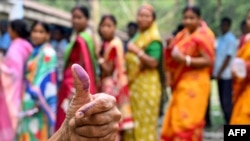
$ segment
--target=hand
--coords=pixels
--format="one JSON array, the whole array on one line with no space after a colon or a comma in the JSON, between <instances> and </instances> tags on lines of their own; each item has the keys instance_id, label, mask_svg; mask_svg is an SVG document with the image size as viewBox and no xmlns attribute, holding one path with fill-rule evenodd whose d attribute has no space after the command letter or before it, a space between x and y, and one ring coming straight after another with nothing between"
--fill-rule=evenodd
<instances>
[{"instance_id":1,"label":"hand","mask_svg":"<svg viewBox=\"0 0 250 141\"><path fill-rule=\"evenodd\" d=\"M62 136L57 139L56 137L50 140L67 141L100 141L98 140L105 141L115 141L119 128L119 123L121 116L120 112L118 110L115 106L116 101L114 97L106 94L99 94L91 95L89 92L89 78L86 72L82 68L81 66L74 64L72 67L72 71L73 73L76 92L72 100L69 108L66 115L66 118L62 126L58 131L57 136Z\"/></svg>"},{"instance_id":2,"label":"hand","mask_svg":"<svg viewBox=\"0 0 250 141\"><path fill-rule=\"evenodd\" d=\"M182 52L178 51L180 50L176 47L175 46L171 54L172 58L176 61L181 63L185 63L186 61L185 56Z\"/></svg>"},{"instance_id":3,"label":"hand","mask_svg":"<svg viewBox=\"0 0 250 141\"><path fill-rule=\"evenodd\" d=\"M130 42L128 45L128 51L129 51L135 54L138 54L140 50L133 42Z\"/></svg>"}]
</instances>

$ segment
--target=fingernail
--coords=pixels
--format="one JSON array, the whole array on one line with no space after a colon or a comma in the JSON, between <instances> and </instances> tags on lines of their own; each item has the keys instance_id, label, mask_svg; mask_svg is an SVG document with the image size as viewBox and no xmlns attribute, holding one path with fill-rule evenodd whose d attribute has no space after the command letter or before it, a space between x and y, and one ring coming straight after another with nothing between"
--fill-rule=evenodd
<instances>
[{"instance_id":1,"label":"fingernail","mask_svg":"<svg viewBox=\"0 0 250 141\"><path fill-rule=\"evenodd\" d=\"M90 109L95 106L95 103L94 103L90 105L83 110L82 109L81 113L85 113Z\"/></svg>"},{"instance_id":2,"label":"fingernail","mask_svg":"<svg viewBox=\"0 0 250 141\"><path fill-rule=\"evenodd\" d=\"M78 117L81 118L84 116L83 112L78 112Z\"/></svg>"},{"instance_id":3,"label":"fingernail","mask_svg":"<svg viewBox=\"0 0 250 141\"><path fill-rule=\"evenodd\" d=\"M81 81L84 82L83 85L84 83L83 87L84 89L88 89L90 84L88 81L87 83L85 82L90 80L89 79L87 72L79 65L75 65L73 66L76 74Z\"/></svg>"}]
</instances>

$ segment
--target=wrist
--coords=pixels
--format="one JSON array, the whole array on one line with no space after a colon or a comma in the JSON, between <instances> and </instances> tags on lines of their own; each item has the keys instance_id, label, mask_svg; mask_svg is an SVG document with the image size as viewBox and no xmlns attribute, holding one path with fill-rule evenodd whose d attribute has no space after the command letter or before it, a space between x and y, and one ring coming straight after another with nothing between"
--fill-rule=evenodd
<instances>
[{"instance_id":1,"label":"wrist","mask_svg":"<svg viewBox=\"0 0 250 141\"><path fill-rule=\"evenodd\" d=\"M69 136L67 132L67 128L63 122L62 126L58 129L59 130L55 132L52 137L50 137L48 141L69 141Z\"/></svg>"},{"instance_id":2,"label":"wrist","mask_svg":"<svg viewBox=\"0 0 250 141\"><path fill-rule=\"evenodd\" d=\"M186 56L185 57L185 62L187 67L190 67L191 65L191 60L192 60L190 56L188 55Z\"/></svg>"},{"instance_id":3,"label":"wrist","mask_svg":"<svg viewBox=\"0 0 250 141\"><path fill-rule=\"evenodd\" d=\"M139 51L135 54L140 58L146 53L142 50Z\"/></svg>"},{"instance_id":4,"label":"wrist","mask_svg":"<svg viewBox=\"0 0 250 141\"><path fill-rule=\"evenodd\" d=\"M104 58L100 58L99 57L98 62L100 65L104 63L105 61L105 59Z\"/></svg>"}]
</instances>

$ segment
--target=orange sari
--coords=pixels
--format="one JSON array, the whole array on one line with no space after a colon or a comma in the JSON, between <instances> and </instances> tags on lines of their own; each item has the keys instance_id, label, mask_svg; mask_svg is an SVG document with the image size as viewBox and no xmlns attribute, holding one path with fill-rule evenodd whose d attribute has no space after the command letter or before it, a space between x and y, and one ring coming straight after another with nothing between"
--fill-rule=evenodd
<instances>
[{"instance_id":1,"label":"orange sari","mask_svg":"<svg viewBox=\"0 0 250 141\"><path fill-rule=\"evenodd\" d=\"M246 63L247 69L247 76L246 78L242 78L234 77L233 94L233 100L234 106L232 115L231 119L230 124L250 124L250 74L250 40L244 42L237 53L237 57L241 59Z\"/></svg>"},{"instance_id":2,"label":"orange sari","mask_svg":"<svg viewBox=\"0 0 250 141\"><path fill-rule=\"evenodd\" d=\"M210 79L211 67L198 68L188 67L184 64L180 64L172 59L171 54L173 48L177 47L183 54L188 55L192 57L199 57L201 51L206 53L213 62L214 60L214 34L203 21L200 28L190 35L186 29L180 32L172 42L166 52L166 62L167 70L171 73L172 81L172 92L173 92L169 107L167 109L165 117L163 124L162 135L162 141L201 141L204 124L204 119L208 102L209 95L210 89Z\"/></svg>"}]
</instances>

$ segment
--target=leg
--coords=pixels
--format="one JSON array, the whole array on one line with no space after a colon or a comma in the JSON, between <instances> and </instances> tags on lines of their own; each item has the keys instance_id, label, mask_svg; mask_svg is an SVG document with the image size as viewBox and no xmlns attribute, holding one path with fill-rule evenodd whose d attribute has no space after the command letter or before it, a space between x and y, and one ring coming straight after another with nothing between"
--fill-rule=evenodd
<instances>
[{"instance_id":1,"label":"leg","mask_svg":"<svg viewBox=\"0 0 250 141\"><path fill-rule=\"evenodd\" d=\"M205 117L206 123L206 127L209 128L210 128L212 124L211 125L210 111L210 96L209 96L207 109Z\"/></svg>"},{"instance_id":2,"label":"leg","mask_svg":"<svg viewBox=\"0 0 250 141\"><path fill-rule=\"evenodd\" d=\"M220 100L221 105L225 119L226 124L229 124L230 119L232 110L232 81L231 79L229 80L219 80L218 82L219 86L219 90Z\"/></svg>"}]
</instances>

